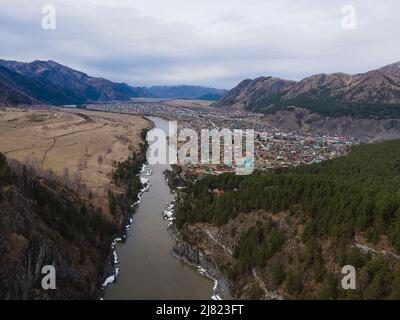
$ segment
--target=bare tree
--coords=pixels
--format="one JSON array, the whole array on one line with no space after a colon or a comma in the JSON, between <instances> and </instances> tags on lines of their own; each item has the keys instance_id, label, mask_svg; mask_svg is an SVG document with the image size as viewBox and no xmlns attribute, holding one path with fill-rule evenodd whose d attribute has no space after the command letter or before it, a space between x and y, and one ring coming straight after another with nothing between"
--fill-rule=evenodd
<instances>
[{"instance_id":1,"label":"bare tree","mask_svg":"<svg viewBox=\"0 0 400 320\"><path fill-rule=\"evenodd\" d=\"M85 150L85 156L88 157L89 157L88 146L86 143Z\"/></svg>"},{"instance_id":2,"label":"bare tree","mask_svg":"<svg viewBox=\"0 0 400 320\"><path fill-rule=\"evenodd\" d=\"M67 185L68 185L69 181L69 170L68 168L64 168L63 170L62 177L63 181L64 179L64 184Z\"/></svg>"},{"instance_id":3,"label":"bare tree","mask_svg":"<svg viewBox=\"0 0 400 320\"><path fill-rule=\"evenodd\" d=\"M24 163L25 165L30 168L35 169L39 168L39 161L35 156L29 155L25 158Z\"/></svg>"},{"instance_id":4,"label":"bare tree","mask_svg":"<svg viewBox=\"0 0 400 320\"><path fill-rule=\"evenodd\" d=\"M43 171L38 171L38 175L48 180L52 181L56 180L55 178L56 176L54 172L50 169Z\"/></svg>"},{"instance_id":5,"label":"bare tree","mask_svg":"<svg viewBox=\"0 0 400 320\"><path fill-rule=\"evenodd\" d=\"M103 156L100 154L99 154L97 158L97 162L99 166L99 172L101 172L101 166L104 160Z\"/></svg>"},{"instance_id":6,"label":"bare tree","mask_svg":"<svg viewBox=\"0 0 400 320\"><path fill-rule=\"evenodd\" d=\"M77 191L79 192L80 191L81 181L81 177L80 173L76 172L72 178L71 185L72 183L72 188Z\"/></svg>"},{"instance_id":7,"label":"bare tree","mask_svg":"<svg viewBox=\"0 0 400 320\"><path fill-rule=\"evenodd\" d=\"M121 134L114 136L124 145L129 144L127 143L131 143L131 141L127 136Z\"/></svg>"},{"instance_id":8,"label":"bare tree","mask_svg":"<svg viewBox=\"0 0 400 320\"><path fill-rule=\"evenodd\" d=\"M112 151L112 147L111 146L107 146L105 150L106 155L110 154Z\"/></svg>"},{"instance_id":9,"label":"bare tree","mask_svg":"<svg viewBox=\"0 0 400 320\"><path fill-rule=\"evenodd\" d=\"M83 170L83 169L87 168L87 160L84 158L80 158L78 161L78 170Z\"/></svg>"}]
</instances>

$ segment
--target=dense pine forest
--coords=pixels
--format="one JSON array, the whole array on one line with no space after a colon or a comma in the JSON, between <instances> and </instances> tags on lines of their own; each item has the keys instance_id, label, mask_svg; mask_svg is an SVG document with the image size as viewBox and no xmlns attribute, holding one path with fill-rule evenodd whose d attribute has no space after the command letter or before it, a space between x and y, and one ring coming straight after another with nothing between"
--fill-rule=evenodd
<instances>
[{"instance_id":1,"label":"dense pine forest","mask_svg":"<svg viewBox=\"0 0 400 320\"><path fill-rule=\"evenodd\" d=\"M308 95L299 96L295 98L287 100L280 100L283 94L278 94L262 100L250 103L245 109L249 111L271 114L277 111L286 109L290 110L293 106L302 107L319 114L323 116L336 117L349 116L355 118L361 118L388 119L397 118L400 116L399 105L397 104L392 105L386 104L372 104L350 103L345 103L342 97L336 98L332 98L322 90L314 90Z\"/></svg>"},{"instance_id":2,"label":"dense pine forest","mask_svg":"<svg viewBox=\"0 0 400 320\"><path fill-rule=\"evenodd\" d=\"M126 161L116 163L112 178L114 183L119 187L123 188L123 195L124 201L129 205L137 201L138 195L142 186L139 175L141 168L141 163L134 152ZM115 209L113 209L115 206L115 198L114 194L110 191L109 195L109 199L110 211L114 214Z\"/></svg>"},{"instance_id":3,"label":"dense pine forest","mask_svg":"<svg viewBox=\"0 0 400 320\"><path fill-rule=\"evenodd\" d=\"M236 265L230 268L228 274L232 279L236 279L254 267L267 267L275 281L276 286L283 284L291 297L302 297L302 289L304 282L310 282L306 275L311 272L313 281L320 290L320 296L311 296L315 298L380 298L393 297L400 298L400 272L398 260L394 259L393 263L386 257L363 253L352 245L356 236L362 236L365 241L378 246L385 242L393 255L400 252L400 141L390 141L385 143L355 146L347 156L318 164L268 172L256 172L249 176L237 176L229 174L217 176L207 176L192 186L188 186L179 203L176 218L178 228L184 229L185 225L204 221L221 227L242 213L249 213L258 210L269 211L273 216L283 212L289 213L286 223L292 226L302 225L301 240L306 249L297 256L299 271L286 273L283 261L290 265L293 257L276 259L272 257L280 254L286 240L283 232L271 221L261 221L242 235L240 245L235 248L234 257L237 261ZM337 289L338 278L326 264L326 253L323 253L322 245L328 241L334 244L334 249L329 254L339 266L350 262L365 274L359 291L344 293ZM224 196L217 196L209 192L210 189L224 189Z\"/></svg>"},{"instance_id":4,"label":"dense pine forest","mask_svg":"<svg viewBox=\"0 0 400 320\"><path fill-rule=\"evenodd\" d=\"M148 145L146 138L148 130L144 128L141 133L141 139L146 142L140 144L140 152L138 156L136 152L132 152L131 156L126 161L119 161L114 163L114 169L112 175L112 181L119 190L120 188L123 194L117 195L111 190L109 190L108 198L109 202L109 209L112 215L116 214L118 206L123 213L129 211L130 205L138 200L138 196L142 186L139 174L143 165L146 160L145 156L147 151Z\"/></svg>"}]
</instances>

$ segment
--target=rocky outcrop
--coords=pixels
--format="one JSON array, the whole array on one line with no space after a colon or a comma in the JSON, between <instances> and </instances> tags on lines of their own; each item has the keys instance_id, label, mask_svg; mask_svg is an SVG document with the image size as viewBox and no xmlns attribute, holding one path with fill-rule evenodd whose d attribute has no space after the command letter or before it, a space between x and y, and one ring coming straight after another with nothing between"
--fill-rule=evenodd
<instances>
[{"instance_id":1,"label":"rocky outcrop","mask_svg":"<svg viewBox=\"0 0 400 320\"><path fill-rule=\"evenodd\" d=\"M170 169L163 172L166 179L167 183L170 188L170 189L174 190L179 187L184 187L185 185L185 181L184 179L182 170L180 166L176 165L171 165Z\"/></svg>"},{"instance_id":2,"label":"rocky outcrop","mask_svg":"<svg viewBox=\"0 0 400 320\"><path fill-rule=\"evenodd\" d=\"M181 241L182 242L176 242L173 248L173 252L175 255L188 261L189 263L197 265L204 265L205 263L203 255L198 249L193 247L189 244Z\"/></svg>"},{"instance_id":3,"label":"rocky outcrop","mask_svg":"<svg viewBox=\"0 0 400 320\"><path fill-rule=\"evenodd\" d=\"M213 295L213 299L217 300L222 299L227 300L232 298L230 292L229 286L227 281L220 271L218 266L213 259L212 256L206 255L197 247L191 244L191 242L187 242L182 239L177 231L175 229L174 233L176 242L173 248L172 253L175 257L185 262L198 268L199 273L204 276L208 277L214 281Z\"/></svg>"}]
</instances>

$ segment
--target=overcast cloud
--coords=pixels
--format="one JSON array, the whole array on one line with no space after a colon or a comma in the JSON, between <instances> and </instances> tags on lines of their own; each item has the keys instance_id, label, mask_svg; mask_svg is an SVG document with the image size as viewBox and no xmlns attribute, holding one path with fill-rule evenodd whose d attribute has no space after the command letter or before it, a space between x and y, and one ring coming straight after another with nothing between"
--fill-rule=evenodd
<instances>
[{"instance_id":1,"label":"overcast cloud","mask_svg":"<svg viewBox=\"0 0 400 320\"><path fill-rule=\"evenodd\" d=\"M0 58L23 61L42 60L52 60L86 72L93 76L99 76L134 85L177 84L194 84L212 86L220 88L231 88L243 79L272 75L295 80L317 73L343 72L350 73L364 72L400 60L400 18L400 0L331 0L327 1L309 0L111 0L0 0ZM56 8L57 30L44 30L41 26L41 7L49 4ZM356 10L356 30L342 29L343 5L353 5Z\"/></svg>"}]
</instances>

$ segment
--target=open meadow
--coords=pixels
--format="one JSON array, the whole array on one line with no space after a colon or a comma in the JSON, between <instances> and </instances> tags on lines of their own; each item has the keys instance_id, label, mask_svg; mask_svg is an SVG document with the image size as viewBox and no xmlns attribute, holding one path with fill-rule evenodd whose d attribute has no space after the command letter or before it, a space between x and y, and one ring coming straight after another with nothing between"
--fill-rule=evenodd
<instances>
[{"instance_id":1,"label":"open meadow","mask_svg":"<svg viewBox=\"0 0 400 320\"><path fill-rule=\"evenodd\" d=\"M107 197L114 161L122 161L127 159L133 151L138 151L141 140L141 130L150 127L150 122L139 116L134 116L112 113L98 112L74 109L53 108L45 109L17 109L5 108L0 111L0 152L4 154L10 159L15 159L42 170L51 170L57 175L71 180L75 180L86 187L93 195L96 205L107 208Z\"/></svg>"}]
</instances>

